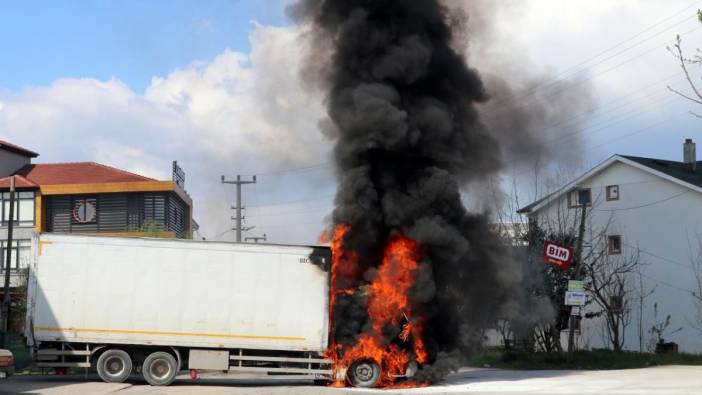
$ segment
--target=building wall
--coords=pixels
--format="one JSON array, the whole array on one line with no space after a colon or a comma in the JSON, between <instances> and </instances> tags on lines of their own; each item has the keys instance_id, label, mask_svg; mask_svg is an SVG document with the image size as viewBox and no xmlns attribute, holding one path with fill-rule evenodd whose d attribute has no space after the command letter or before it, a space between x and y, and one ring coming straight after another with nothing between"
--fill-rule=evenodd
<instances>
[{"instance_id":1,"label":"building wall","mask_svg":"<svg viewBox=\"0 0 702 395\"><path fill-rule=\"evenodd\" d=\"M44 232L98 233L116 235L153 235L157 237L171 237L184 238L189 237L189 208L175 192L158 192L156 193L119 193L88 195L60 196L41 196L42 208L34 207L34 199L29 201L35 210L34 221L21 221L13 228L13 257L11 263L11 286L23 286L23 270L27 267L31 254L31 240L36 231L38 222L43 220ZM95 199L97 206L97 219L93 223L81 224L73 220L72 213L76 199ZM6 221L0 221L0 274L4 273L8 231ZM10 205L0 204L0 217L4 215L9 218L4 212ZM0 194L0 203L5 196ZM27 203L25 198L21 203Z\"/></svg>"},{"instance_id":2,"label":"building wall","mask_svg":"<svg viewBox=\"0 0 702 395\"><path fill-rule=\"evenodd\" d=\"M670 336L665 340L677 342L685 352L702 352L702 333L693 327L696 317L696 309L691 292L697 287L690 262L699 252L697 241L702 235L702 194L631 166L616 162L608 168L583 183L580 187L590 187L593 202L587 222L586 246L596 231L606 228L609 235L621 235L623 251L621 257L634 255L638 247L642 276L634 275L629 279L631 285L653 293L640 303L639 297L629 301L632 310L631 321L625 336L625 349L640 350L640 328L643 333L643 350L651 337L648 332L654 323L663 321L667 315L671 315L670 331L682 327L682 331ZM531 215L543 225L568 227L576 232L580 209L568 207L567 195ZM586 348L608 347L603 330L604 322L598 319L584 320L581 342ZM606 201L605 189L607 185L619 185L620 200ZM658 303L658 318L654 319L654 303ZM640 280L644 287L639 287Z\"/></svg>"},{"instance_id":3,"label":"building wall","mask_svg":"<svg viewBox=\"0 0 702 395\"><path fill-rule=\"evenodd\" d=\"M30 164L30 158L11 152L0 149L0 177L5 177L10 175L24 166Z\"/></svg>"},{"instance_id":4,"label":"building wall","mask_svg":"<svg viewBox=\"0 0 702 395\"><path fill-rule=\"evenodd\" d=\"M10 285L14 287L23 285L23 278L19 269L25 268L31 256L31 239L34 233L35 221L34 208L34 191L20 190L15 196L17 205L15 211L16 218L21 220L15 223L13 230L13 241L11 245L13 250L13 256L11 262L11 272ZM2 192L0 195L0 201L3 204L0 207L1 218L0 223L0 274L4 274L7 248L10 245L7 243L9 214L9 192Z\"/></svg>"},{"instance_id":5,"label":"building wall","mask_svg":"<svg viewBox=\"0 0 702 395\"><path fill-rule=\"evenodd\" d=\"M120 193L85 195L44 196L45 223L47 232L86 233L152 232L172 232L176 237L183 238L188 237L189 223L187 206L175 193L160 192L156 193ZM96 220L89 223L81 223L75 220L73 213L76 202L85 199L89 199L95 203L97 208Z\"/></svg>"}]
</instances>

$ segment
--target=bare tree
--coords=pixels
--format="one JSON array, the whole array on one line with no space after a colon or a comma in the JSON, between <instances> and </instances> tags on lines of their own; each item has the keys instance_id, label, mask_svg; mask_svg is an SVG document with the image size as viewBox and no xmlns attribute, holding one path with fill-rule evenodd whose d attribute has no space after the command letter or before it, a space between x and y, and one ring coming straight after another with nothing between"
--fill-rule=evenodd
<instances>
[{"instance_id":1,"label":"bare tree","mask_svg":"<svg viewBox=\"0 0 702 395\"><path fill-rule=\"evenodd\" d=\"M621 253L613 256L607 235L609 225L598 231L592 241L592 247L583 261L587 281L585 283L586 290L590 293L596 307L595 311L589 312L588 317L604 317L606 333L610 344L614 351L621 351L624 345L626 329L631 322L632 301L635 290L634 275L638 272L640 265L640 250L636 248L625 253L623 247L619 252Z\"/></svg>"},{"instance_id":2,"label":"bare tree","mask_svg":"<svg viewBox=\"0 0 702 395\"><path fill-rule=\"evenodd\" d=\"M669 86L666 87L674 93L694 103L702 105L702 93L693 80L690 74L688 67L693 65L698 66L702 64L702 51L698 48L696 49L695 54L691 57L686 57L683 52L682 45L682 38L677 34L675 44L671 47L666 47L669 52L675 57L684 73L687 81L691 89L692 93L690 94L682 92ZM699 114L693 111L689 111L690 114L698 118L702 119L702 115ZM698 21L702 22L702 11L698 10L697 15Z\"/></svg>"},{"instance_id":3,"label":"bare tree","mask_svg":"<svg viewBox=\"0 0 702 395\"><path fill-rule=\"evenodd\" d=\"M695 286L692 295L695 306L695 322L691 325L701 333L702 333L702 235L697 235L697 252L695 255L691 254L691 264L695 279Z\"/></svg>"},{"instance_id":4,"label":"bare tree","mask_svg":"<svg viewBox=\"0 0 702 395\"><path fill-rule=\"evenodd\" d=\"M668 329L671 323L671 316L669 313L662 321L658 321L658 303L654 303L654 323L649 330L650 338L648 344L648 351L651 352L658 351L659 345L664 345L665 341L665 337L681 331L684 328L680 327L668 333Z\"/></svg>"},{"instance_id":5,"label":"bare tree","mask_svg":"<svg viewBox=\"0 0 702 395\"><path fill-rule=\"evenodd\" d=\"M637 306L638 310L637 315L638 337L639 341L639 352L644 352L645 348L644 339L644 327L643 323L645 300L649 297L654 294L656 289L658 285L654 285L654 287L650 289L644 288L643 275L639 267L638 274L638 286L635 292L635 296L637 300Z\"/></svg>"}]
</instances>

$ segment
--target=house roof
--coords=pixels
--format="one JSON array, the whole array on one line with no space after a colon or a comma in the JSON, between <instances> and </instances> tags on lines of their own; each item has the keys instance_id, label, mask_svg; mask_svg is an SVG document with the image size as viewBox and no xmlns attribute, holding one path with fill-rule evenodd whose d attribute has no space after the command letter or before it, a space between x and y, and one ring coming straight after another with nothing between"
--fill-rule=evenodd
<instances>
[{"instance_id":1,"label":"house roof","mask_svg":"<svg viewBox=\"0 0 702 395\"><path fill-rule=\"evenodd\" d=\"M0 140L0 149L18 154L27 157L31 158L35 158L39 156L39 154L32 151L16 145L10 143L2 140Z\"/></svg>"},{"instance_id":2,"label":"house roof","mask_svg":"<svg viewBox=\"0 0 702 395\"><path fill-rule=\"evenodd\" d=\"M702 193L702 161L697 161L697 171L692 173L683 162L673 161L642 157L619 155L614 155L558 190L518 210L517 213L529 213L537 210L546 205L561 195L574 189L585 180L609 167L613 162L619 162L627 164L668 180Z\"/></svg>"},{"instance_id":3,"label":"house roof","mask_svg":"<svg viewBox=\"0 0 702 395\"><path fill-rule=\"evenodd\" d=\"M23 167L15 173L38 186L47 185L78 184L86 184L127 182L156 181L153 179L108 166L93 162L78 162L76 163L29 164Z\"/></svg>"},{"instance_id":4,"label":"house roof","mask_svg":"<svg viewBox=\"0 0 702 395\"><path fill-rule=\"evenodd\" d=\"M697 161L697 171L693 172L689 170L688 166L681 162L633 156L622 156L621 157L631 160L645 166L683 181L697 186L702 188L702 161Z\"/></svg>"},{"instance_id":5,"label":"house roof","mask_svg":"<svg viewBox=\"0 0 702 395\"><path fill-rule=\"evenodd\" d=\"M37 188L38 185L29 180L22 176L15 176L15 188ZM11 176L0 178L0 189L9 189L11 182Z\"/></svg>"}]
</instances>

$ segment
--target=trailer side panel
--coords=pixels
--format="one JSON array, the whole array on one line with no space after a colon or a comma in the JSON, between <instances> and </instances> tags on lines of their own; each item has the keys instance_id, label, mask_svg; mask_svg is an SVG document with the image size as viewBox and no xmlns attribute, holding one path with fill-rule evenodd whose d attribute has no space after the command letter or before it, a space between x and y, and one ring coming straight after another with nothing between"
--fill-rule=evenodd
<instances>
[{"instance_id":1,"label":"trailer side panel","mask_svg":"<svg viewBox=\"0 0 702 395\"><path fill-rule=\"evenodd\" d=\"M222 243L44 234L36 240L37 260L31 272L29 318L34 342L51 341L94 343L155 345L212 348L311 351L321 352L326 349L328 338L328 275L320 261L328 258L313 255L320 253L318 249L309 247Z\"/></svg>"}]
</instances>

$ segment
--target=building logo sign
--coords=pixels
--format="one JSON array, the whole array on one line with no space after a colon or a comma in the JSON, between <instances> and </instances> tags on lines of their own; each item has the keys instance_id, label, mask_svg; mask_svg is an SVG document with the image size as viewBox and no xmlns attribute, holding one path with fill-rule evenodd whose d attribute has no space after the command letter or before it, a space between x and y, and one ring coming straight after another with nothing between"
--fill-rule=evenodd
<instances>
[{"instance_id":1,"label":"building logo sign","mask_svg":"<svg viewBox=\"0 0 702 395\"><path fill-rule=\"evenodd\" d=\"M178 165L177 161L173 161L173 182L182 189L185 190L185 173L182 168Z\"/></svg>"},{"instance_id":2,"label":"building logo sign","mask_svg":"<svg viewBox=\"0 0 702 395\"><path fill-rule=\"evenodd\" d=\"M558 244L550 242L544 242L544 249L543 258L545 262L550 264L557 268L565 270L569 269L571 265L573 254L573 249L569 247L562 246Z\"/></svg>"},{"instance_id":3,"label":"building logo sign","mask_svg":"<svg viewBox=\"0 0 702 395\"><path fill-rule=\"evenodd\" d=\"M97 210L96 203L94 199L83 199L75 201L73 212L73 218L75 222L82 224L92 223L96 221L97 215Z\"/></svg>"}]
</instances>

